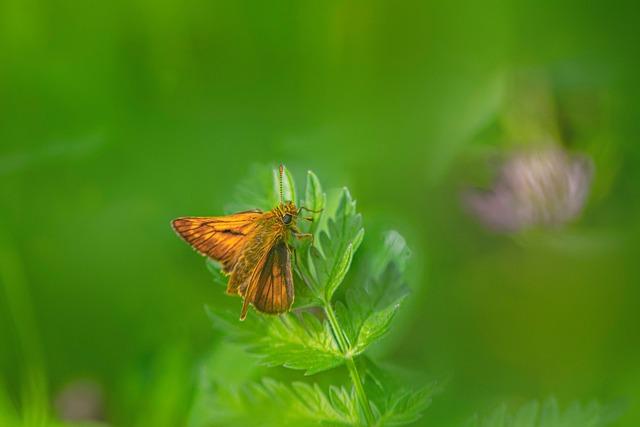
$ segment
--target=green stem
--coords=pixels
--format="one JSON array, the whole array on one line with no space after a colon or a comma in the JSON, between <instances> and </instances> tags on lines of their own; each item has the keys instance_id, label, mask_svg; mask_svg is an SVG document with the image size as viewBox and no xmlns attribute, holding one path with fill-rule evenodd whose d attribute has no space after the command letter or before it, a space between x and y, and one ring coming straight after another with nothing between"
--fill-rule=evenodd
<instances>
[{"instance_id":1,"label":"green stem","mask_svg":"<svg viewBox=\"0 0 640 427\"><path fill-rule=\"evenodd\" d=\"M347 352L349 348L348 344L346 340L344 332L340 326L332 306L331 304L325 301L323 305L324 305L324 310L336 339L341 352L347 356Z\"/></svg>"},{"instance_id":2,"label":"green stem","mask_svg":"<svg viewBox=\"0 0 640 427\"><path fill-rule=\"evenodd\" d=\"M346 365L349 371L352 381L354 385L357 397L364 412L367 421L367 425L372 426L374 425L375 421L368 398L364 389L362 381L356 365L354 360L351 356L346 359Z\"/></svg>"},{"instance_id":3,"label":"green stem","mask_svg":"<svg viewBox=\"0 0 640 427\"><path fill-rule=\"evenodd\" d=\"M339 323L330 302L324 301L324 310L337 342L340 350L345 355L345 362L355 389L357 399L366 419L367 425L373 426L375 421L368 398L364 389L363 383L354 360L349 351L350 347L348 344L346 336Z\"/></svg>"}]
</instances>

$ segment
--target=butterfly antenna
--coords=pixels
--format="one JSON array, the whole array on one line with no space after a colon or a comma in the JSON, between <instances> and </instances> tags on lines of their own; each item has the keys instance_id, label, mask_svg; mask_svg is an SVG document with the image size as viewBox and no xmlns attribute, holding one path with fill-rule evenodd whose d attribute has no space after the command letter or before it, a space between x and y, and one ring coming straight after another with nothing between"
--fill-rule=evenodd
<instances>
[{"instance_id":1,"label":"butterfly antenna","mask_svg":"<svg viewBox=\"0 0 640 427\"><path fill-rule=\"evenodd\" d=\"M280 163L279 170L279 179L280 191L280 195L281 203L284 203L283 196L283 182L284 166L281 164Z\"/></svg>"}]
</instances>

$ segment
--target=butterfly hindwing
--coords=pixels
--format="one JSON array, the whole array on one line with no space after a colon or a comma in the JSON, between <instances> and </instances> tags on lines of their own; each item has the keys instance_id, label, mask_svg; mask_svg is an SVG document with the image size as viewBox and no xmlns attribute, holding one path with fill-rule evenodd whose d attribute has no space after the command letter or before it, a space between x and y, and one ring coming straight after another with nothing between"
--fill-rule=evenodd
<instances>
[{"instance_id":1,"label":"butterfly hindwing","mask_svg":"<svg viewBox=\"0 0 640 427\"><path fill-rule=\"evenodd\" d=\"M292 271L291 266L290 251L286 244L282 240L274 246L270 253L266 263L260 274L255 296L252 303L259 311L273 314L282 313L289 310L293 302L294 296Z\"/></svg>"},{"instance_id":2,"label":"butterfly hindwing","mask_svg":"<svg viewBox=\"0 0 640 427\"><path fill-rule=\"evenodd\" d=\"M179 235L201 254L212 258L221 262L224 273L230 273L234 268L241 254L246 243L264 214L259 211L247 211L226 216L214 217L182 217L172 221L173 228Z\"/></svg>"},{"instance_id":3,"label":"butterfly hindwing","mask_svg":"<svg viewBox=\"0 0 640 427\"><path fill-rule=\"evenodd\" d=\"M289 310L294 300L294 291L291 264L290 251L283 239L278 239L255 266L244 289L240 288L244 298L241 319L245 318L249 303L253 304L256 309L262 312L270 314L279 314Z\"/></svg>"}]
</instances>

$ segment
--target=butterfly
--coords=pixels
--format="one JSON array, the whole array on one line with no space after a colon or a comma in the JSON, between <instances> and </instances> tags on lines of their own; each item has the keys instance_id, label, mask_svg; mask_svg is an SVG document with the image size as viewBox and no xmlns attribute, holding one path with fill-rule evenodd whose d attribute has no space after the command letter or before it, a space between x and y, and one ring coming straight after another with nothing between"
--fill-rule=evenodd
<instances>
[{"instance_id":1,"label":"butterfly","mask_svg":"<svg viewBox=\"0 0 640 427\"><path fill-rule=\"evenodd\" d=\"M292 235L298 238L314 237L309 233L302 233L297 226L297 220L302 210L317 212L303 207L298 208L293 201L283 201L283 167L279 165L280 204L269 211L251 210L224 216L200 217L181 217L172 221L172 226L178 235L202 255L209 257L219 262L224 273L229 276L226 293L233 295L240 295L243 299L240 320L244 320L250 304L260 312L271 314L279 314L289 311L294 301L294 288L291 263L293 248L288 244Z\"/></svg>"}]
</instances>

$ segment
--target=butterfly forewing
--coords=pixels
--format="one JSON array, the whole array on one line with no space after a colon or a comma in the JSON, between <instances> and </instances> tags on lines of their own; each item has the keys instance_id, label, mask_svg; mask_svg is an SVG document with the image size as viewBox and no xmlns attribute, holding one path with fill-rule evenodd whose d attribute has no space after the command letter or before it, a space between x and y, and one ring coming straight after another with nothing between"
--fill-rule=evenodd
<instances>
[{"instance_id":1,"label":"butterfly forewing","mask_svg":"<svg viewBox=\"0 0 640 427\"><path fill-rule=\"evenodd\" d=\"M221 263L225 273L232 272L243 251L245 244L252 235L264 214L258 211L248 211L226 216L216 217L182 217L172 221L172 226L178 234L201 254L213 258Z\"/></svg>"}]
</instances>

